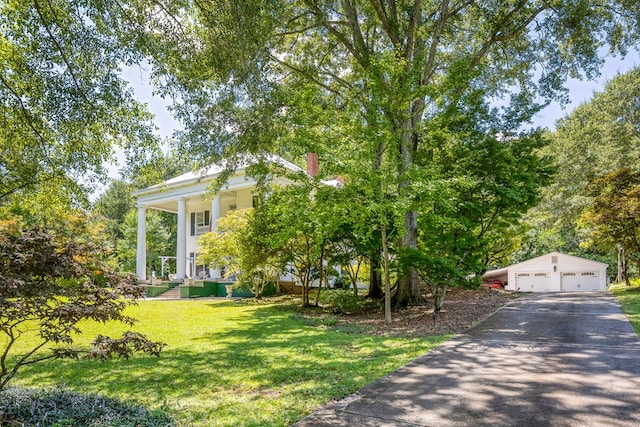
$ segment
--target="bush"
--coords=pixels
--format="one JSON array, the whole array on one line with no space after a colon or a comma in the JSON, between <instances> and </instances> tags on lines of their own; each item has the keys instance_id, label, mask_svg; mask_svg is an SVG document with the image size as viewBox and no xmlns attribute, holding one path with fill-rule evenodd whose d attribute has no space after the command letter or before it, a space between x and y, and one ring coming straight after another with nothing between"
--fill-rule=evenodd
<instances>
[{"instance_id":1,"label":"bush","mask_svg":"<svg viewBox=\"0 0 640 427\"><path fill-rule=\"evenodd\" d=\"M148 411L144 406L128 403L115 399L93 394L80 394L64 388L36 389L10 387L0 393L0 426L52 426L61 427L65 426L84 427L135 427L168 427L177 425L175 421L164 413Z\"/></svg>"},{"instance_id":2,"label":"bush","mask_svg":"<svg viewBox=\"0 0 640 427\"><path fill-rule=\"evenodd\" d=\"M327 290L321 294L319 302L321 305L329 307L334 314L354 314L362 311L362 298L354 295L353 291L344 289Z\"/></svg>"}]
</instances>

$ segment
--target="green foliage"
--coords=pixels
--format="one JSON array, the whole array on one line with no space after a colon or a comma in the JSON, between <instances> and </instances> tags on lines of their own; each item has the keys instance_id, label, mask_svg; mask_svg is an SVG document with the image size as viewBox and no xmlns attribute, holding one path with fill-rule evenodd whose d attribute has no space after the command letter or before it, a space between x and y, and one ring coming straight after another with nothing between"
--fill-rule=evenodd
<instances>
[{"instance_id":1,"label":"green foliage","mask_svg":"<svg viewBox=\"0 0 640 427\"><path fill-rule=\"evenodd\" d=\"M215 231L207 233L200 237L198 244L200 248L199 255L201 262L218 268L225 267L225 278L234 278L238 286L247 287L257 298L261 298L266 285L270 282L277 282L281 268L277 258L268 254L273 250L264 244L265 238L256 227L253 209L232 211L217 221Z\"/></svg>"},{"instance_id":2,"label":"green foliage","mask_svg":"<svg viewBox=\"0 0 640 427\"><path fill-rule=\"evenodd\" d=\"M527 215L527 222L532 229L527 252L539 254L554 250L577 254L585 248L585 244L589 239L588 230L576 226L579 218L592 201L588 188L590 182L625 167L635 170L640 169L640 68L636 67L627 73L616 76L606 84L604 90L593 95L592 99L579 106L567 117L557 122L557 131L550 135L551 143L543 152L552 159L557 171L553 183L543 192L541 204ZM589 253L598 252L596 247L587 248Z\"/></svg>"},{"instance_id":3,"label":"green foliage","mask_svg":"<svg viewBox=\"0 0 640 427\"><path fill-rule=\"evenodd\" d=\"M124 149L131 159L144 154L158 143L152 134L151 116L144 105L136 101L133 93L121 77L122 66L142 62L154 42L140 30L142 23L154 22L150 9L137 1L113 3L89 0L77 3L61 0L31 2L19 0L0 4L0 97L3 101L0 106L0 205L26 206L32 215L49 220L52 212L68 210L70 206L84 201L86 189L82 184L100 180L105 174L105 165L113 159L115 146Z\"/></svg>"},{"instance_id":4,"label":"green foliage","mask_svg":"<svg viewBox=\"0 0 640 427\"><path fill-rule=\"evenodd\" d=\"M118 241L124 238L123 225L125 224L127 213L134 207L134 199L131 193L131 185L124 181L115 180L111 182L107 189L95 202L93 211L105 218L106 224L106 233L110 236L112 247L116 248Z\"/></svg>"},{"instance_id":5,"label":"green foliage","mask_svg":"<svg viewBox=\"0 0 640 427\"><path fill-rule=\"evenodd\" d=\"M264 242L266 247L279 259L281 265L291 264L290 273L298 278L303 290L302 298L304 306L310 304L309 294L311 282L317 278L322 285L326 278L323 260L325 260L328 241L327 230L331 223L325 223L319 215L318 198L314 197L314 183L307 180L298 183L294 183L283 188L275 188L264 201L259 204L254 215L256 227L256 237Z\"/></svg>"},{"instance_id":6,"label":"green foliage","mask_svg":"<svg viewBox=\"0 0 640 427\"><path fill-rule=\"evenodd\" d=\"M595 180L589 184L588 189L592 202L585 210L579 219L579 225L588 228L591 239L590 243L602 249L613 251L621 249L623 258L622 273L628 284L627 260L632 260L640 264L640 205L640 171L623 168Z\"/></svg>"},{"instance_id":7,"label":"green foliage","mask_svg":"<svg viewBox=\"0 0 640 427\"><path fill-rule=\"evenodd\" d=\"M142 406L123 400L98 395L78 393L66 388L30 389L13 387L0 392L0 424L9 426L25 425L89 427L170 427L176 425L175 421L167 415L160 412L152 412Z\"/></svg>"},{"instance_id":8,"label":"green foliage","mask_svg":"<svg viewBox=\"0 0 640 427\"><path fill-rule=\"evenodd\" d=\"M335 289L323 292L319 300L319 304L327 307L335 314L358 314L363 310L365 299L356 295L351 291L344 289Z\"/></svg>"},{"instance_id":9,"label":"green foliage","mask_svg":"<svg viewBox=\"0 0 640 427\"><path fill-rule=\"evenodd\" d=\"M187 125L182 144L204 163L226 159L230 171L245 154L285 153L298 159L307 151L318 153L323 161L323 178L339 174L363 196L361 206L370 212L368 223L380 244L369 252L388 277L388 261L398 249L417 249L419 206L415 186L430 186L430 179L415 173L425 167L431 174L438 164L434 154L443 139L463 140L466 133L484 134L487 144L463 150L460 146L455 160L467 165L478 161L477 151L492 150L488 143L496 134L503 134L514 147L509 153L494 149L497 157L485 156L485 170L493 168L485 186L467 183L469 192L475 189L493 191L491 201L485 200L488 222L501 201L514 208L502 214L500 228L518 220L518 199L527 207L535 200L538 166L532 152L537 134L514 135L548 100L563 100L565 78L597 75L600 48L605 39L614 52L621 52L639 36L635 6L616 1L594 4L585 1L544 3L492 1L488 3L468 2L457 7L445 2L418 2L411 6L380 2L312 2L255 0L238 5L231 1L186 5L178 21L191 23L182 39L168 38L169 82L182 90L177 112ZM422 302L415 272L410 267L398 282L396 306ZM298 240L322 258L325 239ZM501 190L501 184L513 179L524 185L521 191ZM489 99L504 100L504 107L488 110ZM446 179L466 179L466 170L456 169L456 176L445 175ZM477 207L480 201L464 201ZM519 170L512 167L522 160ZM471 177L482 181L482 174Z\"/></svg>"},{"instance_id":10,"label":"green foliage","mask_svg":"<svg viewBox=\"0 0 640 427\"><path fill-rule=\"evenodd\" d=\"M3 338L0 342L0 390L4 388L23 366L54 358L77 358L85 353L88 358L108 359L113 356L128 357L134 352L143 352L158 355L164 344L150 341L140 334L128 332L120 339L112 340L101 335L96 338L90 351L72 347L75 335L81 332L79 322L86 320L101 322L121 322L131 326L136 320L122 313L142 295L145 290L132 284L130 279L112 272L106 261L107 254L103 246L96 243L83 223L68 223L61 226L64 232L55 233L37 228L21 230L20 225L14 222L0 223L0 334ZM23 353L19 351L21 341L30 339L29 334L36 335L29 350Z\"/></svg>"}]
</instances>

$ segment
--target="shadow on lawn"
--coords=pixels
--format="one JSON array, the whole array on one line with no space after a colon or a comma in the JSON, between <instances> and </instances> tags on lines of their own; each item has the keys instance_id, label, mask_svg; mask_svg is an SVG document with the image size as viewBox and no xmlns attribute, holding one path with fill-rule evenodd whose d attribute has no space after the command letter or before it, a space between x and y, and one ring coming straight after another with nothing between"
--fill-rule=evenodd
<instances>
[{"instance_id":1,"label":"shadow on lawn","mask_svg":"<svg viewBox=\"0 0 640 427\"><path fill-rule=\"evenodd\" d=\"M148 404L166 402L171 407L180 407L191 412L190 417L202 418L219 411L250 411L262 407L281 408L278 416L288 423L295 421L301 414L331 399L345 396L408 361L406 354L418 355L442 341L443 337L433 337L435 341L378 337L362 334L357 330L340 330L323 324L309 325L305 318L290 309L265 305L248 307L236 304L238 309L223 319L235 326L218 332L205 328L190 339L188 347L174 348L169 346L158 359L150 357L136 357L129 360L114 360L103 363L90 361L45 363L31 366L20 375L34 385L60 383L87 391L102 392L130 397ZM212 311L211 322L222 321L215 316L217 308L234 308L233 303L209 304ZM229 409L229 402L239 407Z\"/></svg>"}]
</instances>

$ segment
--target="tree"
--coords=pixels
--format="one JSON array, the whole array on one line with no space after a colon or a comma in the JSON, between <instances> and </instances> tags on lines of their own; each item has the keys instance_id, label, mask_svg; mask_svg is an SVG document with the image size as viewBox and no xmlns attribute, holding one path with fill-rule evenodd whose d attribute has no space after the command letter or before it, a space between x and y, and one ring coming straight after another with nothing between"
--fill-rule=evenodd
<instances>
[{"instance_id":1,"label":"tree","mask_svg":"<svg viewBox=\"0 0 640 427\"><path fill-rule=\"evenodd\" d=\"M628 287L630 285L626 267L627 259L636 262L640 268L640 171L623 168L592 181L588 188L592 201L580 218L580 223L584 226L590 227L591 237L596 245L615 251L621 248L625 257L623 264L623 276Z\"/></svg>"},{"instance_id":2,"label":"tree","mask_svg":"<svg viewBox=\"0 0 640 427\"><path fill-rule=\"evenodd\" d=\"M111 241L111 247L116 248L119 240L121 240L125 237L123 229L127 215L134 207L134 200L131 191L131 185L124 181L118 180L113 180L104 193L99 196L94 205L94 212L104 217L106 222L106 232L109 236Z\"/></svg>"},{"instance_id":3,"label":"tree","mask_svg":"<svg viewBox=\"0 0 640 427\"><path fill-rule=\"evenodd\" d=\"M153 40L145 35L141 27L157 20L150 7L136 1L110 2L87 0L71 2L65 0L37 1L19 0L0 4L0 155L0 206L9 204L27 209L31 215L46 219L60 205L60 211L68 213L80 203L86 203L87 186L104 178L106 165L113 160L115 147L123 148L132 161L144 157L148 149L155 147L157 142L153 135L152 117L120 76L123 66L144 62L145 57L152 49Z\"/></svg>"},{"instance_id":4,"label":"tree","mask_svg":"<svg viewBox=\"0 0 640 427\"><path fill-rule=\"evenodd\" d=\"M222 0L195 4L193 10L185 9L196 46L174 49L181 57L174 60L173 81L184 87L180 116L188 120L188 145L206 158L236 159L242 152L260 153L280 150L295 153L305 150L319 152L329 164L327 171L344 169L357 160L370 177L385 163L384 195L377 179L368 184L373 201L397 200L387 208L403 209L399 248L415 249L418 245L418 206L411 202L416 182L413 176L419 158L427 159L434 146L424 131L455 112L474 117L465 98L509 98L500 113L502 121L485 129L487 135L510 134L528 120L548 99L563 97L562 83L567 76L595 76L599 63L597 51L605 38L613 51L621 51L637 37L637 15L633 5L613 0L598 5L585 2L493 2L353 1L288 0L235 2ZM398 283L395 301L397 307L422 302L417 274L410 268ZM378 216L383 235L386 220L383 214Z\"/></svg>"},{"instance_id":5,"label":"tree","mask_svg":"<svg viewBox=\"0 0 640 427\"><path fill-rule=\"evenodd\" d=\"M247 286L256 298L261 298L266 285L270 282L278 282L280 270L274 257L269 255L269 248L261 244L266 239L258 233L255 225L253 209L245 209L231 212L218 220L215 231L207 233L201 236L198 243L201 249L199 255L203 263L216 267L225 267L225 278L233 278L239 286Z\"/></svg>"},{"instance_id":6,"label":"tree","mask_svg":"<svg viewBox=\"0 0 640 427\"><path fill-rule=\"evenodd\" d=\"M0 391L4 388L21 367L48 359L65 357L78 358L82 355L92 358L106 359L116 355L127 358L135 352L143 352L158 356L164 344L151 341L141 334L129 331L120 338L114 339L99 335L94 339L92 348L83 350L72 347L75 334L80 332L80 322L90 320L105 323L115 321L133 325L136 320L124 314L124 310L143 295L144 289L133 285L130 278L113 273L104 259L106 254L103 246L95 243L82 220L63 224L67 231L63 233L39 228L32 228L21 231L18 222L5 221L0 223L0 331L4 337L0 350ZM16 343L27 339L35 344L25 353L16 351Z\"/></svg>"}]
</instances>

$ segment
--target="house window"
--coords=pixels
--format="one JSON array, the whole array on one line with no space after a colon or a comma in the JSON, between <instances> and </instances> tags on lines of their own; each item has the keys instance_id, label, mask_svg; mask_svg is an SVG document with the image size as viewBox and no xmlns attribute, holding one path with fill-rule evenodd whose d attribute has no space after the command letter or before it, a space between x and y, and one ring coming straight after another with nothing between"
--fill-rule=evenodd
<instances>
[{"instance_id":1,"label":"house window","mask_svg":"<svg viewBox=\"0 0 640 427\"><path fill-rule=\"evenodd\" d=\"M210 211L206 210L191 213L191 236L200 235L210 231Z\"/></svg>"}]
</instances>

